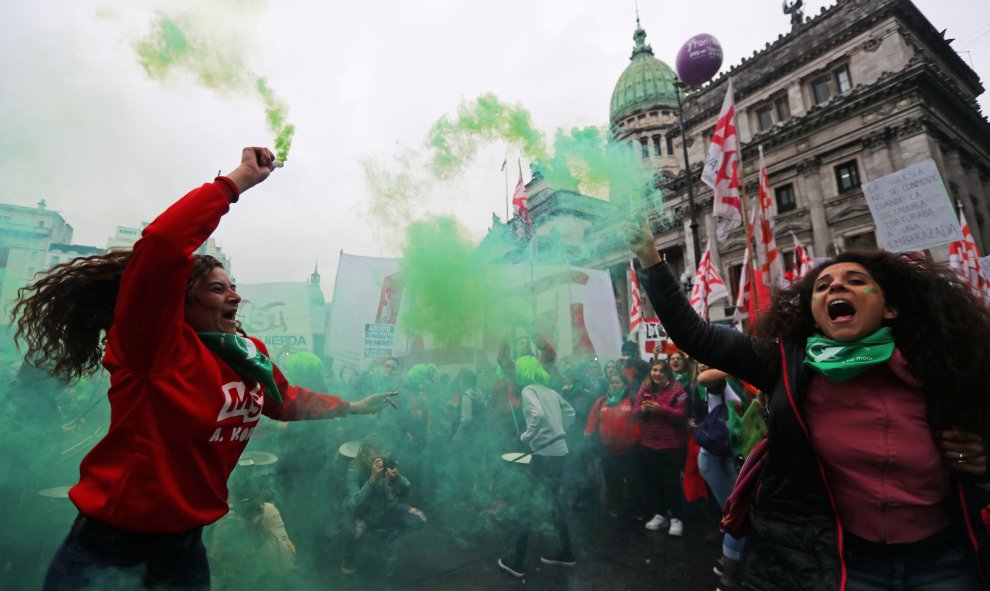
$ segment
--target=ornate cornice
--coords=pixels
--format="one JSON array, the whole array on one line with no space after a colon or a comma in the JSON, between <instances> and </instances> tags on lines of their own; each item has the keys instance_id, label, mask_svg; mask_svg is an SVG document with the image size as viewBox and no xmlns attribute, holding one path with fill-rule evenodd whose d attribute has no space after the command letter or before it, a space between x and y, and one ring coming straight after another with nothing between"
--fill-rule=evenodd
<instances>
[{"instance_id":1,"label":"ornate cornice","mask_svg":"<svg viewBox=\"0 0 990 591\"><path fill-rule=\"evenodd\" d=\"M798 163L796 168L798 173L802 175L814 174L818 173L822 163L821 157L814 156Z\"/></svg>"}]
</instances>

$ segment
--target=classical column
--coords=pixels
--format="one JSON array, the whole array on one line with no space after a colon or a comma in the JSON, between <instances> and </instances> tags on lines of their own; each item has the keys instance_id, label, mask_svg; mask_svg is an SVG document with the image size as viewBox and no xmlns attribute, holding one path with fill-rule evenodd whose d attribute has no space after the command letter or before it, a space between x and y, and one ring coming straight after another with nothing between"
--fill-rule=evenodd
<instances>
[{"instance_id":1,"label":"classical column","mask_svg":"<svg viewBox=\"0 0 990 591\"><path fill-rule=\"evenodd\" d=\"M862 142L865 149L869 152L871 169L870 174L866 175L866 180L872 180L894 172L894 168L888 142L890 135L890 131L886 129L878 133L865 137Z\"/></svg>"},{"instance_id":2,"label":"classical column","mask_svg":"<svg viewBox=\"0 0 990 591\"><path fill-rule=\"evenodd\" d=\"M958 190L958 195L953 195L951 189L947 187L950 199L957 199L963 206L964 213L971 230L974 240L981 253L985 252L984 241L981 231L972 231L974 228L978 228L978 218L975 206L970 197L968 180L964 172L961 162L961 156L958 150L942 144L940 147L948 176L945 182L954 184Z\"/></svg>"},{"instance_id":3,"label":"classical column","mask_svg":"<svg viewBox=\"0 0 990 591\"><path fill-rule=\"evenodd\" d=\"M978 232L982 238L982 244L986 245L990 245L990 206L987 202L988 195L984 191L977 162L968 158L964 158L961 162L967 181L967 187L975 209L980 213L982 222L977 230L975 224L975 220L970 222L971 229L974 233ZM987 254L984 250L980 252Z\"/></svg>"},{"instance_id":4,"label":"classical column","mask_svg":"<svg viewBox=\"0 0 990 591\"><path fill-rule=\"evenodd\" d=\"M684 259L684 267L693 275L697 267L698 263L694 256L693 247L693 243L691 223L689 215L685 215L682 219L684 240L683 241L684 245L683 250L685 254Z\"/></svg>"},{"instance_id":5,"label":"classical column","mask_svg":"<svg viewBox=\"0 0 990 591\"><path fill-rule=\"evenodd\" d=\"M832 242L831 232L827 221L825 209L825 189L820 174L821 160L817 157L812 157L798 164L797 170L800 175L803 192L807 197L811 220L815 255L820 257L827 256L828 247Z\"/></svg>"}]
</instances>

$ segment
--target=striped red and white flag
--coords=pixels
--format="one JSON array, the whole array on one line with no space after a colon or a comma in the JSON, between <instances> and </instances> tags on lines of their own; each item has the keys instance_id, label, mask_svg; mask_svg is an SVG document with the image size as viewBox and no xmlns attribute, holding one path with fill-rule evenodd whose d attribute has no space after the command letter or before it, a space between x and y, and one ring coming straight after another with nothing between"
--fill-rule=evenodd
<instances>
[{"instance_id":1,"label":"striped red and white flag","mask_svg":"<svg viewBox=\"0 0 990 591\"><path fill-rule=\"evenodd\" d=\"M711 261L711 238L708 243L697 270L690 298L690 303L695 310L702 318L707 320L709 306L720 299L729 298L729 293L724 282Z\"/></svg>"},{"instance_id":2,"label":"striped red and white flag","mask_svg":"<svg viewBox=\"0 0 990 591\"><path fill-rule=\"evenodd\" d=\"M630 305L629 333L634 334L639 328L643 320L640 293L640 289L637 276L632 261L630 261L629 269Z\"/></svg>"},{"instance_id":3,"label":"striped red and white flag","mask_svg":"<svg viewBox=\"0 0 990 591\"><path fill-rule=\"evenodd\" d=\"M713 213L717 221L717 239L724 242L730 231L742 225L741 197L738 172L739 156L739 142L736 130L734 104L732 83L730 79L725 97L715 127L701 177L702 181L714 190Z\"/></svg>"},{"instance_id":4,"label":"striped red and white flag","mask_svg":"<svg viewBox=\"0 0 990 591\"><path fill-rule=\"evenodd\" d=\"M762 147L760 146L759 201L759 213L756 236L757 262L762 275L763 284L768 287L781 284L783 276L783 266L775 240L774 231L773 205L768 177Z\"/></svg>"},{"instance_id":5,"label":"striped red and white flag","mask_svg":"<svg viewBox=\"0 0 990 591\"><path fill-rule=\"evenodd\" d=\"M958 271L966 280L972 290L990 304L990 284L980 267L980 254L967 222L963 213L960 211L960 224L962 228L963 240L950 243L949 253L950 251L949 261L950 267Z\"/></svg>"},{"instance_id":6,"label":"striped red and white flag","mask_svg":"<svg viewBox=\"0 0 990 591\"><path fill-rule=\"evenodd\" d=\"M528 225L532 225L527 203L528 199L528 195L523 178L520 164L519 178L512 199L513 211L516 217L523 219Z\"/></svg>"},{"instance_id":7,"label":"striped red and white flag","mask_svg":"<svg viewBox=\"0 0 990 591\"><path fill-rule=\"evenodd\" d=\"M792 277L792 281L797 281L809 273L814 267L814 260L810 250L805 249L795 234L792 233L794 244L794 257Z\"/></svg>"}]
</instances>

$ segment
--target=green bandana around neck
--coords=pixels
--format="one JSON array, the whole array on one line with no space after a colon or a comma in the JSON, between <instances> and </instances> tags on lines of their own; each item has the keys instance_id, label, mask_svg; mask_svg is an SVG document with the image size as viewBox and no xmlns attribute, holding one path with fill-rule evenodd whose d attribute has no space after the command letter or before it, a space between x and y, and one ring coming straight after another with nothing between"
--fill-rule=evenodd
<instances>
[{"instance_id":1,"label":"green bandana around neck","mask_svg":"<svg viewBox=\"0 0 990 591\"><path fill-rule=\"evenodd\" d=\"M273 366L271 360L259 351L252 341L234 333L199 332L198 335L206 347L218 355L236 371L241 377L262 383L266 394L281 404L283 400L273 377Z\"/></svg>"},{"instance_id":2,"label":"green bandana around neck","mask_svg":"<svg viewBox=\"0 0 990 591\"><path fill-rule=\"evenodd\" d=\"M817 371L832 382L840 383L852 378L874 366L887 361L891 356L895 348L891 328L884 326L875 332L857 341L843 342L828 339L817 333L807 339L805 364Z\"/></svg>"},{"instance_id":3,"label":"green bandana around neck","mask_svg":"<svg viewBox=\"0 0 990 591\"><path fill-rule=\"evenodd\" d=\"M606 406L613 406L619 404L625 397L627 393L625 389L621 389L615 392L610 389L606 391Z\"/></svg>"}]
</instances>

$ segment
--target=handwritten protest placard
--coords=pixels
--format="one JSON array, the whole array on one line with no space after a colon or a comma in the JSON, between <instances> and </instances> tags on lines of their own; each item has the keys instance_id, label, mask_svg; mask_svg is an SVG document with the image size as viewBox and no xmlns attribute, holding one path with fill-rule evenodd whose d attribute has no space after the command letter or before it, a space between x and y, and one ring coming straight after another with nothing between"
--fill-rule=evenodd
<instances>
[{"instance_id":1,"label":"handwritten protest placard","mask_svg":"<svg viewBox=\"0 0 990 591\"><path fill-rule=\"evenodd\" d=\"M367 323L365 325L364 350L364 357L369 358L392 356L395 337L395 326L391 324Z\"/></svg>"},{"instance_id":2,"label":"handwritten protest placard","mask_svg":"<svg viewBox=\"0 0 990 591\"><path fill-rule=\"evenodd\" d=\"M864 184L862 188L876 226L879 244L888 251L897 252L919 251L962 239L961 229L934 161L929 159Z\"/></svg>"}]
</instances>

